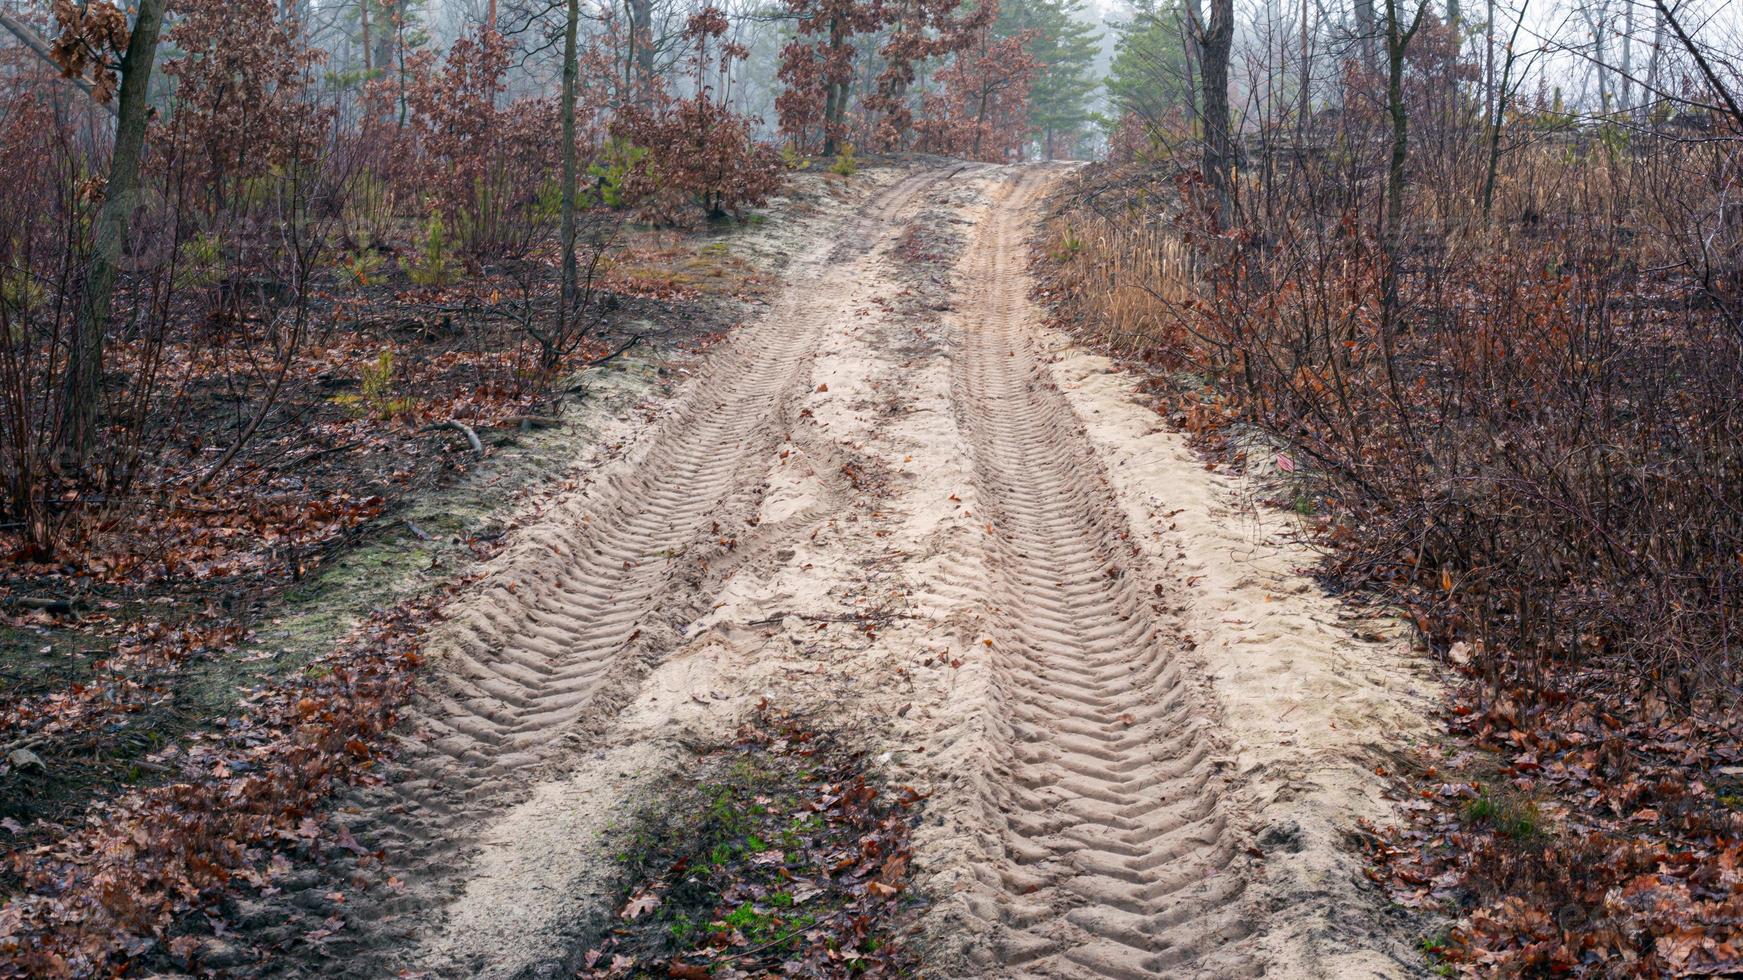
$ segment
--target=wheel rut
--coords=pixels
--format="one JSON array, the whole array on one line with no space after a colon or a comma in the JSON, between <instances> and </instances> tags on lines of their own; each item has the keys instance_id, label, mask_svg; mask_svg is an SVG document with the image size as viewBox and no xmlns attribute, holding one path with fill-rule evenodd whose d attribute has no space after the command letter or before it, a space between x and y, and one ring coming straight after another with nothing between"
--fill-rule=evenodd
<instances>
[{"instance_id":1,"label":"wheel rut","mask_svg":"<svg viewBox=\"0 0 1743 980\"><path fill-rule=\"evenodd\" d=\"M965 313L955 353L954 397L973 465L975 495L989 526L991 696L1010 741L993 745L988 767L998 801L994 868L982 872L973 914L985 920L992 940L971 954L987 975L1134 978L1183 975L1254 975L1258 970L1234 946L1251 931L1237 908L1246 884L1213 715L1177 655L1182 642L1157 602L1161 589L1148 581L1100 465L1063 395L1046 381L1031 338L1023 235L1045 175L1031 168L1001 187L962 260Z\"/></svg>"},{"instance_id":2,"label":"wheel rut","mask_svg":"<svg viewBox=\"0 0 1743 980\"><path fill-rule=\"evenodd\" d=\"M944 174L923 169L893 183L792 263L786 274L789 283L764 315L716 352L626 458L611 466L592 487L559 500L494 563L495 570L475 599L461 607L432 644L434 677L401 729L398 755L383 784L354 793L339 815L362 852L382 853L395 890L387 897L353 899L345 916L352 926L317 948L297 940L325 910L313 897L331 886L330 876L315 876L254 908L243 923L274 935L294 954L265 972L359 976L390 975L430 932L445 902L464 889L469 849L489 822L604 730L662 656L677 644L687 618L708 607L695 555L718 562L704 577L718 581L735 548L720 541L747 528L722 526L751 513L773 450L794 420L793 401L807 386L821 321L841 316L830 281L853 275L854 259L893 231L892 220Z\"/></svg>"},{"instance_id":3,"label":"wheel rut","mask_svg":"<svg viewBox=\"0 0 1743 980\"><path fill-rule=\"evenodd\" d=\"M685 733L729 731L735 711L766 698L854 726L895 777L931 789L914 848L934 976L1088 978L1261 976L1265 889L1249 844L1247 796L1229 770L1230 736L1176 618L1176 567L1146 551L1082 419L1053 381L1028 291L1026 239L1048 168L952 170L930 165L895 181L848 216L821 222L772 306L704 362L697 375L593 485L557 499L494 561L492 574L435 638L431 678L402 731L403 748L384 785L357 791L344 810L360 851L380 853L398 888L366 890L346 903L346 924L317 949L299 938L331 917L331 870L258 908L252 928L276 921L288 957L260 973L383 977L404 969L441 976L569 976L587 940L585 887L609 929L620 923L600 866L562 858L611 844L609 822L692 760Z\"/></svg>"}]
</instances>

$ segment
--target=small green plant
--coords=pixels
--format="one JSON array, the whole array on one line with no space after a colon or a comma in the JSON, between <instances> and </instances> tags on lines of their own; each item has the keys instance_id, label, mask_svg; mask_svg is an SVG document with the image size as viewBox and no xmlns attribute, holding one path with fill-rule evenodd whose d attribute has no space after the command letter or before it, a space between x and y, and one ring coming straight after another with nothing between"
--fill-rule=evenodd
<instances>
[{"instance_id":1,"label":"small green plant","mask_svg":"<svg viewBox=\"0 0 1743 980\"><path fill-rule=\"evenodd\" d=\"M201 233L181 244L174 285L180 289L203 288L215 285L224 278L224 255L221 241L216 235Z\"/></svg>"},{"instance_id":2,"label":"small green plant","mask_svg":"<svg viewBox=\"0 0 1743 980\"><path fill-rule=\"evenodd\" d=\"M534 222L543 225L552 224L560 220L561 212L562 185L558 178L546 182L540 189L531 210L531 217Z\"/></svg>"},{"instance_id":3,"label":"small green plant","mask_svg":"<svg viewBox=\"0 0 1743 980\"><path fill-rule=\"evenodd\" d=\"M1068 229L1059 239L1053 251L1053 257L1056 262L1061 263L1068 262L1078 254L1084 246L1084 242Z\"/></svg>"},{"instance_id":4,"label":"small green plant","mask_svg":"<svg viewBox=\"0 0 1743 980\"><path fill-rule=\"evenodd\" d=\"M378 402L390 397L392 392L393 359L392 350L383 350L373 364L364 366L361 377L361 384L363 396L372 402Z\"/></svg>"},{"instance_id":5,"label":"small green plant","mask_svg":"<svg viewBox=\"0 0 1743 980\"><path fill-rule=\"evenodd\" d=\"M1536 804L1529 800L1494 795L1485 789L1478 797L1467 802L1463 809L1463 818L1468 824L1488 826L1500 834L1520 841L1533 839L1543 834L1543 817Z\"/></svg>"},{"instance_id":6,"label":"small green plant","mask_svg":"<svg viewBox=\"0 0 1743 980\"><path fill-rule=\"evenodd\" d=\"M758 913L750 903L743 903L726 916L724 920L727 925L743 930L752 931L764 921L767 917Z\"/></svg>"},{"instance_id":7,"label":"small green plant","mask_svg":"<svg viewBox=\"0 0 1743 980\"><path fill-rule=\"evenodd\" d=\"M47 292L25 268L20 267L6 270L0 274L0 305L6 312L18 315L28 314L31 310L46 301Z\"/></svg>"},{"instance_id":8,"label":"small green plant","mask_svg":"<svg viewBox=\"0 0 1743 980\"><path fill-rule=\"evenodd\" d=\"M609 139L601 148L600 158L589 166L588 172L595 180L595 188L590 192L585 189L578 196L578 201L582 207L598 204L615 209L624 207L628 202L624 189L625 182L644 162L648 155L648 149L621 139Z\"/></svg>"},{"instance_id":9,"label":"small green plant","mask_svg":"<svg viewBox=\"0 0 1743 980\"><path fill-rule=\"evenodd\" d=\"M408 411L417 404L414 398L395 396L393 380L394 364L392 350L383 350L374 361L363 367L360 378L360 394L338 396L333 400L359 414L385 420Z\"/></svg>"},{"instance_id":10,"label":"small green plant","mask_svg":"<svg viewBox=\"0 0 1743 980\"><path fill-rule=\"evenodd\" d=\"M844 177L854 176L859 169L855 154L854 147L849 143L843 143L829 169L830 172Z\"/></svg>"},{"instance_id":11,"label":"small green plant","mask_svg":"<svg viewBox=\"0 0 1743 980\"><path fill-rule=\"evenodd\" d=\"M810 158L799 153L795 146L789 143L783 146L781 150L781 158L784 168L791 171L803 170L810 166L811 162Z\"/></svg>"},{"instance_id":12,"label":"small green plant","mask_svg":"<svg viewBox=\"0 0 1743 980\"><path fill-rule=\"evenodd\" d=\"M1625 153L1630 144L1630 131L1623 127L1610 123L1606 123L1598 128L1598 142L1613 156Z\"/></svg>"},{"instance_id":13,"label":"small green plant","mask_svg":"<svg viewBox=\"0 0 1743 980\"><path fill-rule=\"evenodd\" d=\"M438 288L450 284L456 276L456 264L451 254L447 227L440 209L431 212L425 227L423 245L416 259L406 264L406 273L414 284L430 288Z\"/></svg>"},{"instance_id":14,"label":"small green plant","mask_svg":"<svg viewBox=\"0 0 1743 980\"><path fill-rule=\"evenodd\" d=\"M1429 961L1431 972L1439 976L1450 976L1454 974L1453 966L1446 961L1450 939L1446 932L1423 936L1419 940L1419 947L1423 954Z\"/></svg>"},{"instance_id":15,"label":"small green plant","mask_svg":"<svg viewBox=\"0 0 1743 980\"><path fill-rule=\"evenodd\" d=\"M337 261L338 266L337 275L341 285L350 288L358 288L368 286L378 279L383 257L372 248L365 245L354 252L348 252L341 254Z\"/></svg>"}]
</instances>

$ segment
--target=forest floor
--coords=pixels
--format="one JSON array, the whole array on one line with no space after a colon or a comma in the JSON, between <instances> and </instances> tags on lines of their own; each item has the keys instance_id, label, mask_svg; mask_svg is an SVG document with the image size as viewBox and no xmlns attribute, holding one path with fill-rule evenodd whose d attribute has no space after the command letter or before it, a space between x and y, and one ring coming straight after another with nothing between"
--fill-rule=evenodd
<instances>
[{"instance_id":1,"label":"forest floor","mask_svg":"<svg viewBox=\"0 0 1743 980\"><path fill-rule=\"evenodd\" d=\"M1288 516L1257 506L1251 483L1208 466L1147 402L1140 379L1046 326L1027 267L1043 195L1062 169L918 161L836 180L722 241L768 283L725 339L696 354L656 348L604 391L584 423L547 437L512 509L500 483L428 492L405 506L455 512L459 492L487 501L494 546L475 568L420 550L409 562L420 582L448 581L420 632L398 721L348 750L370 764L335 780L334 798L282 831L238 843L237 871L173 925L174 940L132 953L146 969L305 976L847 976L1414 976L1426 970L1416 923L1363 877L1357 825L1393 818L1389 772L1406 746L1434 737L1438 683L1400 625L1352 612L1309 577L1314 555ZM326 593L372 609L399 599L368 566ZM211 757L154 745L151 765L170 768ZM304 629L281 616L279 637Z\"/></svg>"}]
</instances>

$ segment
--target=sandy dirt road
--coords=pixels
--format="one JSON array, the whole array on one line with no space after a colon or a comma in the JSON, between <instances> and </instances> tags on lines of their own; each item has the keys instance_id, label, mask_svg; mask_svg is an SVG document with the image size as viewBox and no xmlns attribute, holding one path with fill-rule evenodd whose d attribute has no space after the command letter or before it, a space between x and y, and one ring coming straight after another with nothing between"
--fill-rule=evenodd
<instances>
[{"instance_id":1,"label":"sandy dirt road","mask_svg":"<svg viewBox=\"0 0 1743 980\"><path fill-rule=\"evenodd\" d=\"M982 508L991 528L989 594L996 692L1011 731L1007 745L991 747L1002 777L1002 857L985 883L998 939L976 957L1002 974L1018 970L1046 975L1158 976L1234 948L1253 930L1236 904L1247 882L1222 765L1224 749L1202 693L1184 678L1181 636L1157 613L1162 586L1131 560L1130 531L1102 478L1100 465L1061 393L1046 384L1023 332L1033 319L1023 269L1032 205L1047 172L1034 169L1001 186L965 257L964 332L956 351L956 399ZM1238 955L1225 964L1230 973L1255 973L1258 967Z\"/></svg>"},{"instance_id":2,"label":"sandy dirt road","mask_svg":"<svg viewBox=\"0 0 1743 980\"><path fill-rule=\"evenodd\" d=\"M612 839L626 817L766 698L854 734L893 774L930 792L914 862L931 907L921 924L930 975L947 977L1386 976L1412 973L1410 952L1385 926L1339 838L1357 817L1384 815L1372 752L1420 729L1420 696L1400 645L1360 641L1295 568L1306 554L1258 520L1235 520L1219 486L1109 371L1042 327L1025 270L1039 202L1056 170L950 164L879 172L830 206L774 232L797 252L770 307L697 365L694 377L644 425L625 430L620 452L543 501L441 634L392 779L350 797L340 811L361 851L385 850L394 887L358 893L340 913L323 903L333 875L309 875L251 909L243 923L287 950L273 972L302 975L562 976L573 972L582 938L607 909ZM324 921L335 934L317 946L296 940Z\"/></svg>"}]
</instances>

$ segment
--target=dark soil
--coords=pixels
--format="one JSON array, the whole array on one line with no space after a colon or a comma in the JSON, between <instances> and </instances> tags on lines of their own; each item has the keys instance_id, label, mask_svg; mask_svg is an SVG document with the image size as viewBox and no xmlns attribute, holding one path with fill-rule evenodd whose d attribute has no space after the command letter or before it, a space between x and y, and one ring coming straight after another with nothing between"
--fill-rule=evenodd
<instances>
[{"instance_id":1,"label":"dark soil","mask_svg":"<svg viewBox=\"0 0 1743 980\"><path fill-rule=\"evenodd\" d=\"M882 784L866 756L840 738L766 708L740 732L736 742L705 755L691 782L643 813L625 854L616 916L598 926L576 954L581 976L634 978L736 976L867 977L913 975L919 960L904 938L924 901L909 890L909 835L925 807L915 790Z\"/></svg>"},{"instance_id":2,"label":"dark soil","mask_svg":"<svg viewBox=\"0 0 1743 980\"><path fill-rule=\"evenodd\" d=\"M62 514L66 545L50 558L17 548L0 527L0 845L19 848L63 833L95 799L168 777L150 756L188 734L221 726L243 691L299 672L358 617L399 599L378 586L452 574L492 547L514 495L573 461L572 453L526 446L552 440L551 421L601 398L627 400L667 373L666 362L731 327L762 283L718 235L644 232L623 251L595 310L593 333L576 362L615 353L632 337L640 343L602 369L545 382L524 376L526 336L508 319L455 312L508 294L505 278L485 269L454 291L419 291L394 278L323 301L327 325L311 335L275 406L237 461L202 488L195 481L256 409L264 383L242 366L259 338L193 332L169 357L184 366L176 401L145 454L158 462L149 484L124 497L68 500ZM393 358L385 389L367 383L384 350ZM486 447L482 460L448 418L466 421Z\"/></svg>"}]
</instances>

